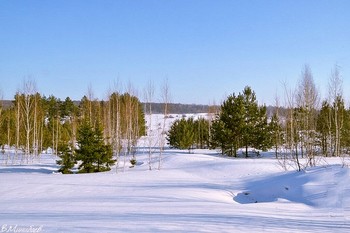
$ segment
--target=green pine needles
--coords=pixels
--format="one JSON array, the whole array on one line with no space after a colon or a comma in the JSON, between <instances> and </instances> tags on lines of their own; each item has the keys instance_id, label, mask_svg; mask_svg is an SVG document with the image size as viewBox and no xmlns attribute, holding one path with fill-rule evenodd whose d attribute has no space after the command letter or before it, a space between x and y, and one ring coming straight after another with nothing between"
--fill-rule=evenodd
<instances>
[{"instance_id":1,"label":"green pine needles","mask_svg":"<svg viewBox=\"0 0 350 233\"><path fill-rule=\"evenodd\" d=\"M105 141L103 137L102 130L100 126L93 128L88 121L84 121L80 126L78 130L77 145L74 156L67 146L65 148L64 145L59 153L61 160L57 162L61 167L59 171L65 174L72 173L71 170L76 162L78 165L78 173L89 173L98 172L109 171L114 164L115 164L115 160L113 158L113 154L111 145L105 143Z\"/></svg>"},{"instance_id":2,"label":"green pine needles","mask_svg":"<svg viewBox=\"0 0 350 233\"><path fill-rule=\"evenodd\" d=\"M58 148L58 156L62 159L57 161L57 164L61 166L58 172L60 172L64 174L72 174L73 172L71 170L74 166L76 163L75 159L73 155L72 151L69 147L69 146L65 144L61 144Z\"/></svg>"},{"instance_id":3,"label":"green pine needles","mask_svg":"<svg viewBox=\"0 0 350 233\"><path fill-rule=\"evenodd\" d=\"M248 157L248 148L252 147L258 150L266 150L272 146L271 139L271 128L268 123L267 119L266 108L265 106L259 106L257 102L255 92L249 87L245 87L242 93L237 94L239 95L232 94L225 100L221 106L221 110L213 123L211 130L211 136L212 134L211 142L213 148L221 148L223 154L226 154L230 156L237 156L237 150L243 147L245 150L245 156Z\"/></svg>"},{"instance_id":4,"label":"green pine needles","mask_svg":"<svg viewBox=\"0 0 350 233\"><path fill-rule=\"evenodd\" d=\"M272 147L272 136L277 129L277 125L269 125L265 106L259 106L257 102L255 93L250 87L246 87L243 92L237 95L233 94L228 97L222 104L220 113L216 115L216 119L210 124L208 120L202 119L197 120L189 119L183 119L175 121L168 134L168 138L169 144L175 148L181 149L202 148L220 148L223 154L230 156L237 156L237 152L239 148L245 148L245 157L248 157L248 149L253 148L260 150L266 150ZM279 122L273 122L275 124Z\"/></svg>"}]
</instances>

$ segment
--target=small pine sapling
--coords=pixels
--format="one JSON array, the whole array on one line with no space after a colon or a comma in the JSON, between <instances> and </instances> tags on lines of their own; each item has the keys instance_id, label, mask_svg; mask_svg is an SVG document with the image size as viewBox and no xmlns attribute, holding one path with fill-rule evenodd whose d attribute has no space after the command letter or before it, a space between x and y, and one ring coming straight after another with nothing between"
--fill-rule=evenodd
<instances>
[{"instance_id":1,"label":"small pine sapling","mask_svg":"<svg viewBox=\"0 0 350 233\"><path fill-rule=\"evenodd\" d=\"M58 155L60 158L61 159L57 161L57 164L61 166L58 172L62 172L64 174L71 174L73 173L71 170L74 166L76 162L73 154L71 149L66 145L63 144L59 146L58 151Z\"/></svg>"}]
</instances>

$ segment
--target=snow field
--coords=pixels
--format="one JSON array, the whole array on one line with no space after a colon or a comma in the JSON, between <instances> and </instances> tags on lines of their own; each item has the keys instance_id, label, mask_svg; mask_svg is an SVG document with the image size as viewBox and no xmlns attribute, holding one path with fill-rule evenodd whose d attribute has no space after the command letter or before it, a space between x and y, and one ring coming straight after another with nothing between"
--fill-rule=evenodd
<instances>
[{"instance_id":1,"label":"snow field","mask_svg":"<svg viewBox=\"0 0 350 233\"><path fill-rule=\"evenodd\" d=\"M157 171L158 155L157 148L153 152L153 171L148 171L148 153L141 145L137 155L138 166L131 168L128 161L124 172L121 163L117 174L115 166L110 172L91 174L77 174L67 175L57 174L56 158L50 155L43 155L41 159L27 165L6 165L0 160L0 231L2 226L19 226L23 227L42 226L42 232L350 232L350 179L349 168L341 168L339 159L327 159L325 165L310 169L305 172L283 171L271 153L263 153L262 158L236 159L223 157L215 151L203 150L195 150L193 154L168 148L164 151L162 169ZM158 120L152 119L155 127L163 117L159 116ZM154 139L159 136L154 132Z\"/></svg>"}]
</instances>

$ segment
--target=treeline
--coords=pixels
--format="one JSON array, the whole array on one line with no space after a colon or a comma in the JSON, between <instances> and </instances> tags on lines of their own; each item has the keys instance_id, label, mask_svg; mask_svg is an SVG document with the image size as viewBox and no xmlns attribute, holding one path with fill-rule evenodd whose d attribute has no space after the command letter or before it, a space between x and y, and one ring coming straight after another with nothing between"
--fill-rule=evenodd
<instances>
[{"instance_id":1,"label":"treeline","mask_svg":"<svg viewBox=\"0 0 350 233\"><path fill-rule=\"evenodd\" d=\"M171 114L179 114L194 113L192 114L199 113L204 113L208 112L209 105L186 104L174 103L168 103L168 113ZM157 114L161 114L164 113L164 103L151 103L153 111L153 113Z\"/></svg>"},{"instance_id":2,"label":"treeline","mask_svg":"<svg viewBox=\"0 0 350 233\"><path fill-rule=\"evenodd\" d=\"M168 103L168 113L171 114L179 114L194 113L192 114L199 113L204 113L208 111L209 105L188 104L174 103ZM146 112L147 108L146 106L150 104L154 114L162 114L164 113L165 103L147 103L141 102L142 106L144 106L144 112ZM13 107L14 102L11 100L4 100L3 99L2 104L3 109L7 109L8 108ZM79 106L81 101L77 100L73 100L73 102L75 106Z\"/></svg>"},{"instance_id":3,"label":"treeline","mask_svg":"<svg viewBox=\"0 0 350 233\"><path fill-rule=\"evenodd\" d=\"M330 157L330 156L342 158L343 165L345 165L345 156L349 156L350 146L350 109L345 107L345 101L343 96L342 81L338 65L334 66L329 79L328 92L328 96L321 101L320 93L315 85L311 69L307 64L301 72L301 77L295 89L289 88L285 85L285 92L284 97L288 111L281 113L276 109L272 119L277 122L273 135L273 140L275 147L276 157L281 159L282 165L286 167L288 163L285 161L292 160L299 171L308 166L315 166L317 163L317 156L323 156ZM305 159L305 163L300 162L300 158ZM277 107L279 102L277 99L276 103Z\"/></svg>"},{"instance_id":4,"label":"treeline","mask_svg":"<svg viewBox=\"0 0 350 233\"><path fill-rule=\"evenodd\" d=\"M143 106L137 97L127 93L111 92L106 100L98 100L94 98L91 91L79 101L79 105L76 105L68 96L64 101L52 96L46 97L35 91L35 82L29 81L24 83L24 87L22 91L17 92L11 106L4 108L0 105L0 143L3 154L6 145L11 147L14 153L8 153L8 156L15 156L9 159L29 162L29 160L39 156L41 152L50 148L56 155L59 150L60 145L69 145L70 148L76 148L78 129L83 122L89 122L93 129L101 128L102 136L105 144L111 145L113 152L118 154L123 149L129 153L132 153L136 145L137 139L141 136L146 134L145 119L143 110Z\"/></svg>"},{"instance_id":5,"label":"treeline","mask_svg":"<svg viewBox=\"0 0 350 233\"><path fill-rule=\"evenodd\" d=\"M284 84L284 106L280 107L280 99L276 96L276 106L268 112L266 106L259 106L256 99L255 93L250 87L246 87L242 93L230 95L222 104L218 113L204 125L209 129L201 132L206 135L195 134L199 131L195 120L177 120L167 135L171 146L179 148L191 148L199 146L195 138L202 138L207 142L203 143L211 148L220 148L222 153L231 156L237 156L237 150L243 148L248 157L248 149L265 150L274 148L276 157L284 168L288 166L295 166L299 171L308 166L315 166L317 162L316 156L341 157L344 163L344 157L350 154L350 109L345 107L339 69L336 65L330 75L328 97L321 102L320 94L315 85L310 67L306 65L301 73L301 77L296 88L289 88Z\"/></svg>"}]
</instances>

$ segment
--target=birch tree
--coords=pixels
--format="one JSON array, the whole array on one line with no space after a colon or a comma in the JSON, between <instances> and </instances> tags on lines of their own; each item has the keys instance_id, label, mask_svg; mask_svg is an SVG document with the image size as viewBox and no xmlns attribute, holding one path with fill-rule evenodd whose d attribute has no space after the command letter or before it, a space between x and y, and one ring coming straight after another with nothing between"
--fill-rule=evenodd
<instances>
[{"instance_id":1,"label":"birch tree","mask_svg":"<svg viewBox=\"0 0 350 233\"><path fill-rule=\"evenodd\" d=\"M53 155L57 155L59 132L60 121L59 106L59 102L61 101L54 96L52 95L50 96L49 96L46 102L47 106L47 111L48 123L48 127L51 132L49 131L51 139L51 143L52 153Z\"/></svg>"},{"instance_id":2,"label":"birch tree","mask_svg":"<svg viewBox=\"0 0 350 233\"><path fill-rule=\"evenodd\" d=\"M162 161L162 157L166 140L166 136L165 138L166 132L166 119L168 118L169 108L170 98L171 100L169 83L168 79L165 79L165 80L161 89L161 95L164 108L163 107L163 112L164 116L162 125L161 130L162 130L160 134L160 147L158 162L158 170L162 169L161 168Z\"/></svg>"},{"instance_id":3,"label":"birch tree","mask_svg":"<svg viewBox=\"0 0 350 233\"><path fill-rule=\"evenodd\" d=\"M332 155L337 157L340 156L341 150L340 152L341 131L343 124L342 120L343 118L342 114L340 111L338 102L343 98L343 88L342 86L343 82L340 74L339 67L338 65L335 65L331 73L331 74L328 87L329 87L329 103L333 103L334 113L329 115L334 123L335 134L334 139L334 146L331 143L330 148L334 148L332 154ZM329 126L331 132L331 125L330 127Z\"/></svg>"},{"instance_id":4,"label":"birch tree","mask_svg":"<svg viewBox=\"0 0 350 233\"><path fill-rule=\"evenodd\" d=\"M21 103L21 108L23 115L24 123L25 138L26 140L25 153L27 164L29 161L29 157L31 152L30 148L30 144L31 134L34 128L34 122L35 120L33 119L34 115L34 95L36 92L36 85L34 81L30 80L26 81L24 81L23 86L23 92L21 93L23 97L23 101L19 102Z\"/></svg>"},{"instance_id":5,"label":"birch tree","mask_svg":"<svg viewBox=\"0 0 350 233\"><path fill-rule=\"evenodd\" d=\"M286 83L284 83L284 88L285 106L287 106L288 111L287 113L285 127L285 136L287 153L289 153L292 159L292 160L296 166L298 171L301 171L302 169L298 153L298 145L296 139L298 132L298 130L296 126L295 117L294 110L295 112L295 90L292 89L288 87ZM287 159L289 158L285 158L283 159Z\"/></svg>"},{"instance_id":6,"label":"birch tree","mask_svg":"<svg viewBox=\"0 0 350 233\"><path fill-rule=\"evenodd\" d=\"M272 138L273 144L275 148L275 155L276 159L279 159L282 153L281 152L281 147L283 143L283 137L281 119L280 106L280 102L279 98L276 93L275 98L275 108L273 114L273 115L271 118L270 125L272 129Z\"/></svg>"},{"instance_id":7,"label":"birch tree","mask_svg":"<svg viewBox=\"0 0 350 233\"><path fill-rule=\"evenodd\" d=\"M16 131L15 135L16 140L15 147L15 153L14 160L15 160L19 157L18 152L20 148L20 131L21 119L20 114L21 116L21 111L20 102L22 101L22 97L18 91L15 96L15 107L16 125Z\"/></svg>"},{"instance_id":8,"label":"birch tree","mask_svg":"<svg viewBox=\"0 0 350 233\"><path fill-rule=\"evenodd\" d=\"M148 160L149 170L152 170L152 153L154 144L153 140L152 127L152 103L154 95L155 90L153 82L150 79L145 90L145 95L146 111L149 117L148 120L148 138L147 136L148 144Z\"/></svg>"},{"instance_id":9,"label":"birch tree","mask_svg":"<svg viewBox=\"0 0 350 233\"><path fill-rule=\"evenodd\" d=\"M315 166L316 136L316 125L317 111L319 103L319 94L314 82L312 73L310 67L306 64L301 74L301 78L298 86L296 100L298 109L300 110L298 115L301 117L299 119L300 125L298 132L300 135L300 139L302 151L302 156L304 153L304 149L309 162L308 162L310 166Z\"/></svg>"},{"instance_id":10,"label":"birch tree","mask_svg":"<svg viewBox=\"0 0 350 233\"><path fill-rule=\"evenodd\" d=\"M112 140L111 144L112 146L113 152L116 158L116 172L118 172L118 169L120 160L121 140L121 106L120 95L117 89L115 87L115 92L111 94L110 98L111 118L111 126Z\"/></svg>"}]
</instances>

